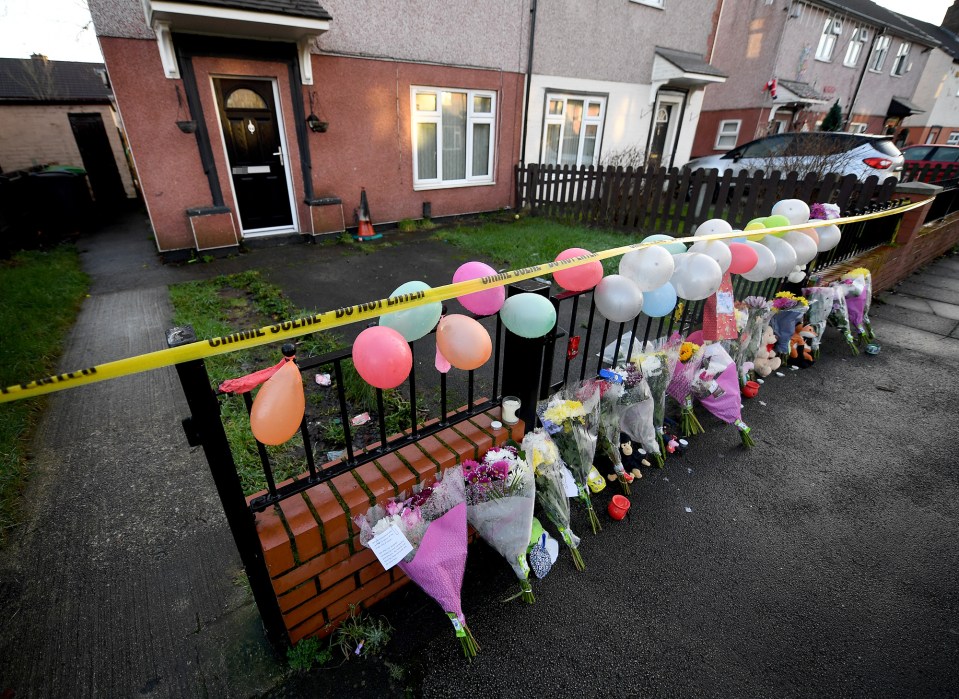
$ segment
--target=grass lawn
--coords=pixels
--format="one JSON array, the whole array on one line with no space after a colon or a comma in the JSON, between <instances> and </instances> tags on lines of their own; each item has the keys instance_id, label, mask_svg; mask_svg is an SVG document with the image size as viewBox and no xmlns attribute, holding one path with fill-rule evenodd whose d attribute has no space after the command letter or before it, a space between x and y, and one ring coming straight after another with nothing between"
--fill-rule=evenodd
<instances>
[{"instance_id":1,"label":"grass lawn","mask_svg":"<svg viewBox=\"0 0 959 699\"><path fill-rule=\"evenodd\" d=\"M625 233L559 223L536 217L523 217L518 220L502 222L486 222L479 226L462 226L437 232L436 237L478 255L482 255L508 265L514 269L553 261L558 254L567 248L580 247L595 252L640 241L642 237ZM602 261L607 274L618 272L619 257Z\"/></svg>"},{"instance_id":2,"label":"grass lawn","mask_svg":"<svg viewBox=\"0 0 959 699\"><path fill-rule=\"evenodd\" d=\"M63 246L47 251L24 251L0 263L0 327L4 328L0 351L0 383L4 386L55 374L66 335L72 326L88 289L88 277L81 271L77 250L72 246ZM27 447L46 397L7 402L0 407L0 544L5 544L10 531L19 521L20 498L29 473Z\"/></svg>"}]
</instances>

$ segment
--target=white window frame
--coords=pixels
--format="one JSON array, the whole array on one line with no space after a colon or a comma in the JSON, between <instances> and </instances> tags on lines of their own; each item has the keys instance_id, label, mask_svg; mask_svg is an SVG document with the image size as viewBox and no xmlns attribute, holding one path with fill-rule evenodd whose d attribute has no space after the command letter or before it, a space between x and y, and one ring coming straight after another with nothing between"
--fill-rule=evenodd
<instances>
[{"instance_id":1,"label":"white window frame","mask_svg":"<svg viewBox=\"0 0 959 699\"><path fill-rule=\"evenodd\" d=\"M497 95L495 91L443 87L411 86L411 133L413 172L413 191L494 184L495 165L494 161L496 133ZM444 93L466 93L467 108L466 123L466 179L444 180L442 169L443 138L442 117L442 97ZM433 123L437 125L437 149L436 178L419 179L417 136L418 132L417 126L422 123ZM490 139L488 157L488 172L484 175L472 175L473 147L473 127L478 124L490 124ZM416 99L418 94L434 94L436 98L436 109L432 111L417 110ZM474 112L474 97L487 97L491 99L491 109L489 113Z\"/></svg>"},{"instance_id":2,"label":"white window frame","mask_svg":"<svg viewBox=\"0 0 959 699\"><path fill-rule=\"evenodd\" d=\"M869 70L872 72L881 72L891 41L889 35L883 35L876 38L872 53L869 58L870 62L870 66Z\"/></svg>"},{"instance_id":3,"label":"white window frame","mask_svg":"<svg viewBox=\"0 0 959 699\"><path fill-rule=\"evenodd\" d=\"M890 73L893 76L902 76L907 72L906 63L911 46L911 43L902 41L898 49L896 57L893 63Z\"/></svg>"},{"instance_id":4,"label":"white window frame","mask_svg":"<svg viewBox=\"0 0 959 699\"><path fill-rule=\"evenodd\" d=\"M715 142L714 149L728 151L736 147L743 120L737 119L725 120L720 121ZM733 143L729 145L722 144L722 139L730 137L731 135L733 139ZM735 124L735 132L730 132L725 129L730 124Z\"/></svg>"},{"instance_id":5,"label":"white window frame","mask_svg":"<svg viewBox=\"0 0 959 699\"><path fill-rule=\"evenodd\" d=\"M831 16L826 19L824 26L816 52L815 58L819 61L828 62L832 60L833 54L837 41L837 37L842 35L842 20L835 16Z\"/></svg>"},{"instance_id":6,"label":"white window frame","mask_svg":"<svg viewBox=\"0 0 959 699\"><path fill-rule=\"evenodd\" d=\"M606 109L606 96L558 92L547 92L545 102L543 128L541 134L541 143L540 162L545 165L549 164L546 157L547 141L547 133L550 125L559 125L560 131L559 138L560 150L562 146L565 127L567 105L569 100L583 101L583 108L582 127L578 145L576 167L598 165L601 150ZM596 125L596 141L592 161L583 163L583 148L585 140L585 126ZM549 106L551 100L559 100L563 102L563 111L559 114L549 114ZM590 103L599 104L600 110L598 116L592 117L588 116L588 110Z\"/></svg>"},{"instance_id":7,"label":"white window frame","mask_svg":"<svg viewBox=\"0 0 959 699\"><path fill-rule=\"evenodd\" d=\"M864 27L860 25L855 28L851 38L847 46L847 50L842 64L847 67L855 67L862 54L863 47L868 39L868 30Z\"/></svg>"},{"instance_id":8,"label":"white window frame","mask_svg":"<svg viewBox=\"0 0 959 699\"><path fill-rule=\"evenodd\" d=\"M641 4L659 9L664 9L665 0L629 0L632 2L637 4Z\"/></svg>"},{"instance_id":9,"label":"white window frame","mask_svg":"<svg viewBox=\"0 0 959 699\"><path fill-rule=\"evenodd\" d=\"M959 145L959 131L952 131L949 135L946 142L947 145Z\"/></svg>"},{"instance_id":10,"label":"white window frame","mask_svg":"<svg viewBox=\"0 0 959 699\"><path fill-rule=\"evenodd\" d=\"M868 126L866 123L858 122L851 122L849 128L850 132L857 134L862 134L866 133Z\"/></svg>"}]
</instances>

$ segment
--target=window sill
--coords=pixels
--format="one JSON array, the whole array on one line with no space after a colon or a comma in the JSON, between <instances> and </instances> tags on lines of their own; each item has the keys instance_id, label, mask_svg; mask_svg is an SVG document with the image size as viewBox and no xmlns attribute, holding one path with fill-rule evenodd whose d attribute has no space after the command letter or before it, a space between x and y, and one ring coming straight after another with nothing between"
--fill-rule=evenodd
<instances>
[{"instance_id":1,"label":"window sill","mask_svg":"<svg viewBox=\"0 0 959 699\"><path fill-rule=\"evenodd\" d=\"M630 0L630 2L634 4L638 4L642 5L656 9L663 10L665 9L664 2L658 2L655 0Z\"/></svg>"},{"instance_id":2,"label":"window sill","mask_svg":"<svg viewBox=\"0 0 959 699\"><path fill-rule=\"evenodd\" d=\"M817 56L817 57L814 58L815 61L825 63L832 63L832 58L821 58Z\"/></svg>"},{"instance_id":3,"label":"window sill","mask_svg":"<svg viewBox=\"0 0 959 699\"><path fill-rule=\"evenodd\" d=\"M470 187L494 186L496 181L468 182L456 181L458 182L444 183L413 184L413 191L421 191Z\"/></svg>"}]
</instances>

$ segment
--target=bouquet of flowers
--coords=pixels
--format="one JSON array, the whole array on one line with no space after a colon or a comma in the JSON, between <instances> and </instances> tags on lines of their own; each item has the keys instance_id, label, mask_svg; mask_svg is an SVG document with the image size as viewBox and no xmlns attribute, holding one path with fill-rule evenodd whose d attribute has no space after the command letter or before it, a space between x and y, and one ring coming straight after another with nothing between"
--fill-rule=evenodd
<instances>
[{"instance_id":1,"label":"bouquet of flowers","mask_svg":"<svg viewBox=\"0 0 959 699\"><path fill-rule=\"evenodd\" d=\"M624 493L630 495L630 484L634 479L633 475L625 471L620 450L621 420L624 407L623 400L625 393L622 383L612 382L602 382L601 387L600 414L598 437L599 447L613 465L614 471Z\"/></svg>"},{"instance_id":2,"label":"bouquet of flowers","mask_svg":"<svg viewBox=\"0 0 959 699\"><path fill-rule=\"evenodd\" d=\"M872 283L871 274L868 269L860 267L852 270L843 275L843 281L848 281L851 288L846 295L846 302L848 310L850 324L858 334L860 339L870 342L875 340L875 335L872 329L868 313L871 305L872 295Z\"/></svg>"},{"instance_id":3,"label":"bouquet of flowers","mask_svg":"<svg viewBox=\"0 0 959 699\"><path fill-rule=\"evenodd\" d=\"M570 515L569 498L565 484L565 479L574 480L560 458L559 451L547 432L539 427L525 436L521 446L528 462L534 470L536 501L540 504L547 517L556 527L570 551L577 570L585 572L585 565L578 549L580 538L574 534L570 527Z\"/></svg>"},{"instance_id":4,"label":"bouquet of flowers","mask_svg":"<svg viewBox=\"0 0 959 699\"><path fill-rule=\"evenodd\" d=\"M694 414L692 396L693 384L696 379L703 361L703 348L698 344L687 341L680 345L678 357L667 391L681 405L680 430L686 436L703 433L704 429Z\"/></svg>"},{"instance_id":5,"label":"bouquet of flowers","mask_svg":"<svg viewBox=\"0 0 959 699\"><path fill-rule=\"evenodd\" d=\"M600 388L598 382L591 380L580 383L568 384L566 388L556 393L545 404L541 404L539 417L546 430L552 437L563 459L576 480L580 500L586 508L594 534L600 530L601 526L592 505L587 484L593 465L598 439Z\"/></svg>"},{"instance_id":6,"label":"bouquet of flowers","mask_svg":"<svg viewBox=\"0 0 959 699\"><path fill-rule=\"evenodd\" d=\"M831 285L836 291L831 312L828 318L828 322L839 330L842 334L853 355L858 355L858 350L855 339L852 334L849 312L847 302L847 295L852 283L840 280Z\"/></svg>"},{"instance_id":7,"label":"bouquet of flowers","mask_svg":"<svg viewBox=\"0 0 959 699\"><path fill-rule=\"evenodd\" d=\"M412 546L412 551L398 564L403 572L439 604L450 620L461 643L465 656L470 659L475 656L479 648L468 627L462 611L461 590L467 555L467 509L462 471L459 465L446 470L434 484L416 489L411 497L398 496L383 506L375 505L366 514L355 517L354 521L360 529L361 545L371 547L371 540L395 527L402 533Z\"/></svg>"},{"instance_id":8,"label":"bouquet of flowers","mask_svg":"<svg viewBox=\"0 0 959 699\"><path fill-rule=\"evenodd\" d=\"M789 351L789 342L795 331L796 324L800 322L808 309L808 301L804 298L789 292L781 292L776 294L772 304L772 315L769 320L777 338L775 347L775 351L782 356L784 364Z\"/></svg>"},{"instance_id":9,"label":"bouquet of flowers","mask_svg":"<svg viewBox=\"0 0 959 699\"><path fill-rule=\"evenodd\" d=\"M741 419L741 402L738 369L731 356L718 344L709 345L704 371L714 376L718 389L698 399L707 410L722 421L735 425L739 431L743 446L750 447L754 446L749 427Z\"/></svg>"},{"instance_id":10,"label":"bouquet of flowers","mask_svg":"<svg viewBox=\"0 0 959 699\"><path fill-rule=\"evenodd\" d=\"M525 602L533 603L535 599L529 581L530 568L526 556L531 537L535 491L533 471L519 455L515 447L505 446L488 450L481 463L468 459L462 463L467 509L467 519L483 539L507 560L519 579L522 590L520 594Z\"/></svg>"},{"instance_id":11,"label":"bouquet of flowers","mask_svg":"<svg viewBox=\"0 0 959 699\"><path fill-rule=\"evenodd\" d=\"M665 453L665 445L663 441L663 429L665 418L665 406L668 387L678 359L681 342L677 333L672 338L668 339L663 338L647 344L646 352L634 358L634 362L638 365L643 376L646 380L652 396L654 409L653 420L660 454Z\"/></svg>"},{"instance_id":12,"label":"bouquet of flowers","mask_svg":"<svg viewBox=\"0 0 959 699\"><path fill-rule=\"evenodd\" d=\"M809 312L808 321L815 331L816 336L810 340L810 347L815 358L819 357L821 342L828 318L833 309L837 293L837 289L831 286L813 286L802 289L809 303Z\"/></svg>"},{"instance_id":13,"label":"bouquet of flowers","mask_svg":"<svg viewBox=\"0 0 959 699\"><path fill-rule=\"evenodd\" d=\"M738 339L736 352L732 355L737 366L741 377L747 373L747 364L751 366L753 359L758 351L762 340L763 330L768 323L771 310L771 303L762 296L748 296L740 304L746 317Z\"/></svg>"},{"instance_id":14,"label":"bouquet of flowers","mask_svg":"<svg viewBox=\"0 0 959 699\"><path fill-rule=\"evenodd\" d=\"M640 443L646 453L654 458L659 467L664 466L664 459L660 447L654 422L655 405L648 383L635 364L630 363L616 371L624 377L623 382L624 393L622 398L623 410L620 420L620 429L633 441Z\"/></svg>"}]
</instances>

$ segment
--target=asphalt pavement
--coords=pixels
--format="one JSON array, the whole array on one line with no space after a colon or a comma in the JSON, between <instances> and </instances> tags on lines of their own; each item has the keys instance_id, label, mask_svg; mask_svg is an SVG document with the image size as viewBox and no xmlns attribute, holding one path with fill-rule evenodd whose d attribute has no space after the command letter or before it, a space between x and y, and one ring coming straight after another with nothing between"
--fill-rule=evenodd
<instances>
[{"instance_id":1,"label":"asphalt pavement","mask_svg":"<svg viewBox=\"0 0 959 699\"><path fill-rule=\"evenodd\" d=\"M464 611L482 650L472 665L463 661L446 619L432 601L411 585L376 608L397 630L382 657L354 659L335 669L291 676L266 645L249 595L239 580L240 564L201 451L189 449L179 425L187 410L173 369L163 369L50 395L33 446L34 477L27 492L28 521L0 557L0 687L23 697L150 697L345 696L510 697L532 694L578 697L674 696L923 697L959 696L959 479L956 471L959 430L955 407L959 369L959 258L946 256L878 298L872 313L881 353L853 357L835 332L828 331L820 361L808 369L772 376L743 410L757 446L745 451L734 429L701 415L707 434L692 438L689 449L635 483L631 515L618 523L601 514L604 530L594 537L580 511L574 517L588 571L579 574L563 556L546 579L535 582L536 604L500 601L517 590L508 566L480 542L471 547L463 593ZM132 216L80 240L82 261L93 282L60 364L63 371L161 348L171 316L167 284L253 267L284 289L299 306L326 309L384 296L415 272L431 283L442 283L462 260L462 253L422 234L388 234L383 244L275 247L208 263L174 266L159 263L142 216ZM595 498L602 509L612 487Z\"/></svg>"}]
</instances>

